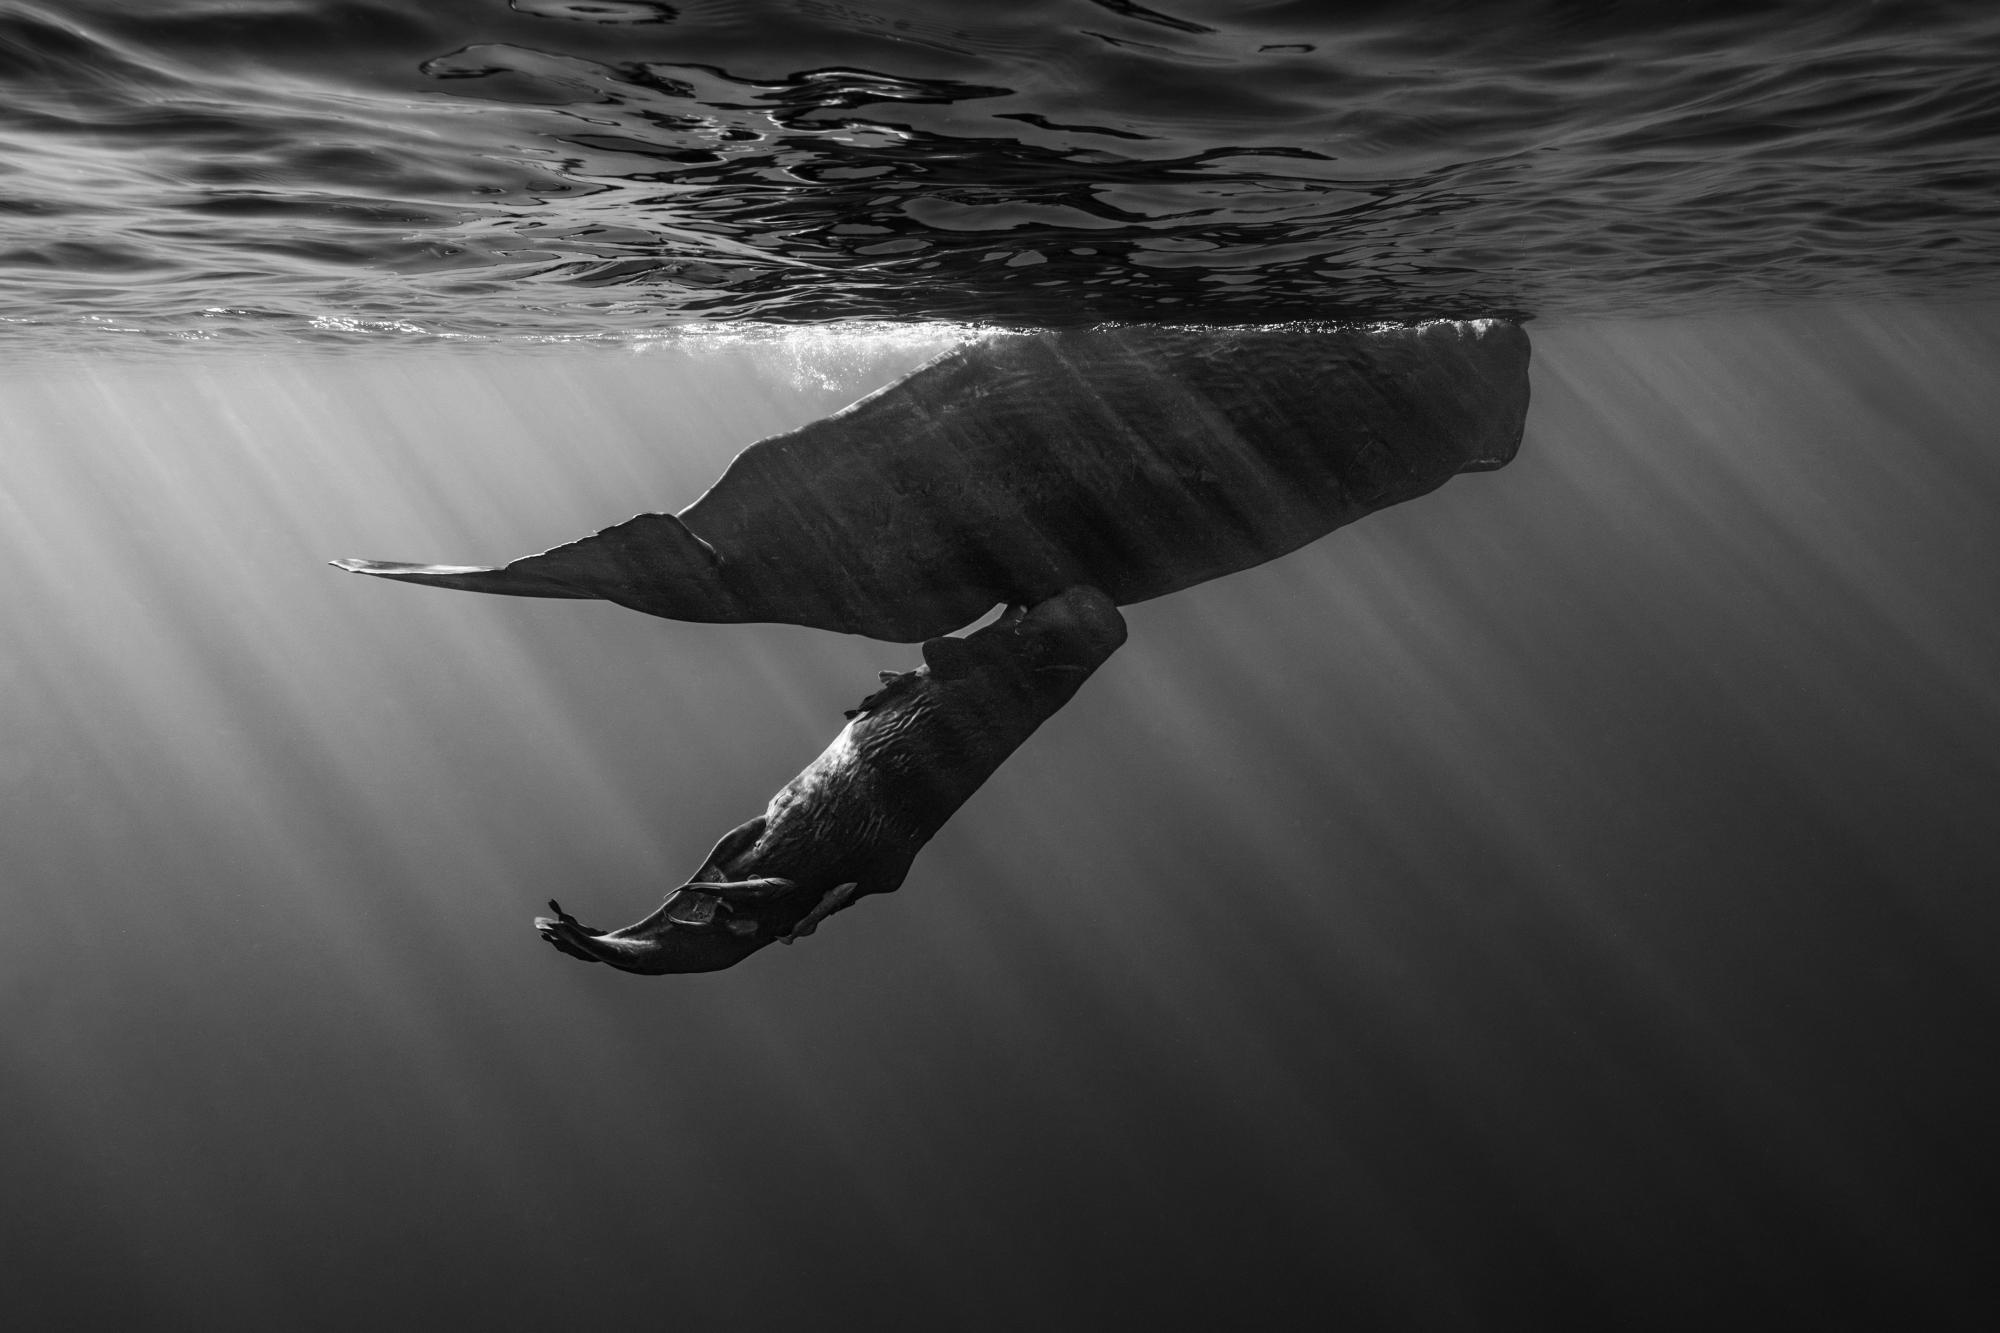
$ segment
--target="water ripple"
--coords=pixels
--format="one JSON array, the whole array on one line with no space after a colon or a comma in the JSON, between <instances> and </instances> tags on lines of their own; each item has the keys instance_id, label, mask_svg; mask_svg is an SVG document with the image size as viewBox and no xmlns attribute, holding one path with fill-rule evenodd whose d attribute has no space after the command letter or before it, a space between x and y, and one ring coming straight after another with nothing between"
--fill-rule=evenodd
<instances>
[{"instance_id":1,"label":"water ripple","mask_svg":"<svg viewBox=\"0 0 2000 1333\"><path fill-rule=\"evenodd\" d=\"M0 340L17 345L149 339L223 342L598 339L690 320L949 319L1036 325L1122 319L1229 321L1452 313L1658 314L1808 299L1940 298L1994 293L2000 217L2000 10L1981 4L1582 6L1554 2L1400 7L1051 0L970 9L938 0L648 3L447 0L400 8L351 0L70 0L60 5L0 1Z\"/></svg>"}]
</instances>

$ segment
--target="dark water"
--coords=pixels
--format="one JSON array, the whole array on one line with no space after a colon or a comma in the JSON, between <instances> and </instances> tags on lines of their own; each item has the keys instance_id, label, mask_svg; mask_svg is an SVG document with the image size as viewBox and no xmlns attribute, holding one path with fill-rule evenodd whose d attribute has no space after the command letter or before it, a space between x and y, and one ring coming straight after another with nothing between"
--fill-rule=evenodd
<instances>
[{"instance_id":1,"label":"dark water","mask_svg":"<svg viewBox=\"0 0 2000 1333\"><path fill-rule=\"evenodd\" d=\"M527 925L551 893L596 920L633 920L826 742L877 669L912 665L915 650L789 628L676 625L601 605L484 598L356 580L318 562L352 549L498 559L697 490L743 441L817 416L924 356L927 344L832 339L536 355L88 359L3 381L0 826L7 914L0 940L0 1261L16 1328L1985 1328L1997 1238L1991 1075L2000 939L2000 524L2000 309L1989 305L1536 326L1535 403L1521 457L1259 569L1129 610L1134 638L925 851L907 887L724 974L644 980L560 958Z\"/></svg>"},{"instance_id":2,"label":"dark water","mask_svg":"<svg viewBox=\"0 0 2000 1333\"><path fill-rule=\"evenodd\" d=\"M863 4L0 0L0 1324L27 1329L1886 1329L1995 1326L2000 1184L1990 1074L2000 1016L2000 287L2000 9L1990 5ZM600 605L512 601L382 585L325 569L340 554L495 562L697 494L743 444L834 411L968 333L963 324L1533 314L1534 400L1521 457L1259 569L1131 609L1132 641L944 830L901 891L715 976L640 980L556 956L527 925L550 895L598 922L634 920L827 741L880 669L912 666L914 650L789 628L675 625Z\"/></svg>"},{"instance_id":3,"label":"dark water","mask_svg":"<svg viewBox=\"0 0 2000 1333\"><path fill-rule=\"evenodd\" d=\"M1453 4L1179 3L1156 9L1121 0L607 3L560 0L148 0L5 1L0 11L0 309L18 346L186 337L244 342L623 337L675 319L960 319L1049 324L1116 319L1255 321L1354 314L1666 314L1733 309L1790 299L1937 298L1996 292L2000 218L2000 10L1989 4Z\"/></svg>"}]
</instances>

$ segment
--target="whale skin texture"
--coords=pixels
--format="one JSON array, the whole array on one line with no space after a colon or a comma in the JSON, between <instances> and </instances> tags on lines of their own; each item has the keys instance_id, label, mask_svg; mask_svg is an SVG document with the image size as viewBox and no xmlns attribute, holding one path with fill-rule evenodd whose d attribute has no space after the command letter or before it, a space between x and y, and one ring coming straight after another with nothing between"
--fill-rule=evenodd
<instances>
[{"instance_id":1,"label":"whale skin texture","mask_svg":"<svg viewBox=\"0 0 2000 1333\"><path fill-rule=\"evenodd\" d=\"M1135 326L988 336L950 351L841 412L745 448L708 492L677 514L650 513L497 568L346 560L339 567L394 580L518 596L603 599L660 617L709 623L784 622L899 642L922 642L972 623L997 604L1033 606L1078 585L1098 588L1118 606L1145 601L1275 559L1374 511L1424 495L1459 473L1502 467L1518 449L1528 402L1529 339L1516 323L1494 319L1358 326L1195 328Z\"/></svg>"},{"instance_id":2,"label":"whale skin texture","mask_svg":"<svg viewBox=\"0 0 2000 1333\"><path fill-rule=\"evenodd\" d=\"M864 700L829 747L773 798L764 813L726 834L690 882L674 890L658 910L631 926L608 932L586 926L551 902L555 916L536 919L536 929L551 945L574 957L641 974L718 971L775 942L792 942L862 897L898 889L922 847L1036 729L1065 705L1126 638L1125 622L1107 595L1079 586L962 637L925 645L926 665L910 672L884 673L882 688Z\"/></svg>"}]
</instances>

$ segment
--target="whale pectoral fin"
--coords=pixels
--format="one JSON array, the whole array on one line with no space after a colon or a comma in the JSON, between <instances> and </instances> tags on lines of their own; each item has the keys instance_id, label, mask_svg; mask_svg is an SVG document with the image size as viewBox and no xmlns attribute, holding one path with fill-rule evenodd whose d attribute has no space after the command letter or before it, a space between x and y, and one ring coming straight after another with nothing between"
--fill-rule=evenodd
<instances>
[{"instance_id":1,"label":"whale pectoral fin","mask_svg":"<svg viewBox=\"0 0 2000 1333\"><path fill-rule=\"evenodd\" d=\"M690 890L716 897L729 903L742 902L756 903L776 898L792 892L797 886L793 880L777 877L759 877L742 880L725 882L713 881L696 881L684 886L684 890Z\"/></svg>"},{"instance_id":2,"label":"whale pectoral fin","mask_svg":"<svg viewBox=\"0 0 2000 1333\"><path fill-rule=\"evenodd\" d=\"M498 567L443 566L346 559L331 562L335 567L358 573L419 584L504 595L580 599L599 598L627 603L656 600L671 606L676 591L696 589L707 585L722 562L714 547L690 531L678 517L670 514L643 514L589 536Z\"/></svg>"}]
</instances>

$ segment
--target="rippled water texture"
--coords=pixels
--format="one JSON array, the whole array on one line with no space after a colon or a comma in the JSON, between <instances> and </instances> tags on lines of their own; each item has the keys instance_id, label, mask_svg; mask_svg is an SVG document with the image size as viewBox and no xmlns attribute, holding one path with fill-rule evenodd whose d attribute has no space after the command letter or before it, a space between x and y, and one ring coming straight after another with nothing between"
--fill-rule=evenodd
<instances>
[{"instance_id":1,"label":"rippled water texture","mask_svg":"<svg viewBox=\"0 0 2000 1333\"><path fill-rule=\"evenodd\" d=\"M937 317L1035 323L1131 319L1243 320L1387 313L1665 314L1804 297L1932 297L1993 290L2000 249L2000 8L1989 4L1398 6L1043 0L1003 4L701 0L687 4L473 0L381 5L342 0L0 3L0 310L21 343L173 338L370 340L619 336L681 317L798 320Z\"/></svg>"}]
</instances>

